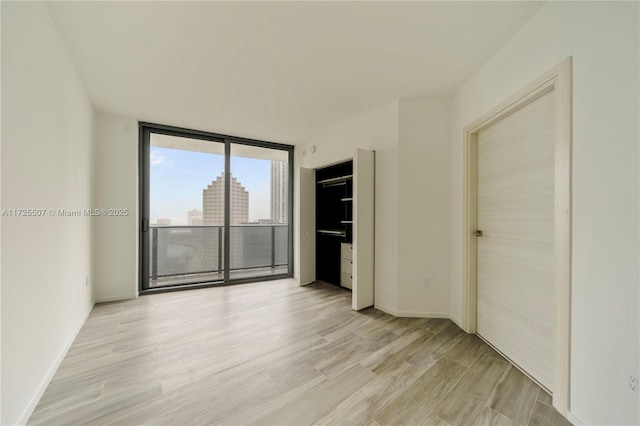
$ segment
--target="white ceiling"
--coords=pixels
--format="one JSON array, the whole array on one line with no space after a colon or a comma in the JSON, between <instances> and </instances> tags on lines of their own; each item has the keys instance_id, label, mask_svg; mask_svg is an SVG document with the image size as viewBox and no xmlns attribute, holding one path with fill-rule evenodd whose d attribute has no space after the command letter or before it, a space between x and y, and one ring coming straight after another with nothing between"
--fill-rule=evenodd
<instances>
[{"instance_id":1,"label":"white ceiling","mask_svg":"<svg viewBox=\"0 0 640 426\"><path fill-rule=\"evenodd\" d=\"M450 95L483 64L541 6L541 2L392 2L47 2L49 9L91 98L97 110L128 115L140 120L288 143L302 142L309 133L342 117L404 97Z\"/></svg>"}]
</instances>

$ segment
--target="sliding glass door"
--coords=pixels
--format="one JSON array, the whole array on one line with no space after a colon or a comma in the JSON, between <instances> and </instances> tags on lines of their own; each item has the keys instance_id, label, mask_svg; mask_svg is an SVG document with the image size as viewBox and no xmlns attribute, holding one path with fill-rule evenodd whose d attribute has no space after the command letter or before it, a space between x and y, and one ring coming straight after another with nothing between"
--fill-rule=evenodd
<instances>
[{"instance_id":1,"label":"sliding glass door","mask_svg":"<svg viewBox=\"0 0 640 426\"><path fill-rule=\"evenodd\" d=\"M141 186L141 227L140 231L141 273L141 291L242 282L277 277L292 276L292 231L289 219L291 215L291 164L293 152L291 146L229 137L225 136L149 124L140 124Z\"/></svg>"},{"instance_id":2,"label":"sliding glass door","mask_svg":"<svg viewBox=\"0 0 640 426\"><path fill-rule=\"evenodd\" d=\"M284 151L232 143L231 148L230 218L229 236L230 278L247 278L286 274L288 270L289 236L289 196L288 185L289 181L288 152Z\"/></svg>"}]
</instances>

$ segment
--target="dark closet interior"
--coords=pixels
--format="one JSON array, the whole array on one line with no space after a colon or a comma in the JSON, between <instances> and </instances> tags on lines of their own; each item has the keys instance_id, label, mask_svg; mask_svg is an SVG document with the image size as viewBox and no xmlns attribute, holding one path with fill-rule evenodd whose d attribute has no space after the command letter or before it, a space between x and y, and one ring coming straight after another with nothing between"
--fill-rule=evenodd
<instances>
[{"instance_id":1,"label":"dark closet interior","mask_svg":"<svg viewBox=\"0 0 640 426\"><path fill-rule=\"evenodd\" d=\"M316 246L316 273L317 279L339 286L341 282L341 243L351 243L353 229L353 162L349 161L316 170L316 227L317 231Z\"/></svg>"}]
</instances>

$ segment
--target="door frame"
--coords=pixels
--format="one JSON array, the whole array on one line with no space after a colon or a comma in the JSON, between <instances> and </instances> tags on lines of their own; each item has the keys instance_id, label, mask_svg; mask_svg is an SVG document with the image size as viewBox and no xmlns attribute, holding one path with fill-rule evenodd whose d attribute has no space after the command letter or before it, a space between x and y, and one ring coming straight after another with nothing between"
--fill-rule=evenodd
<instances>
[{"instance_id":1,"label":"door frame","mask_svg":"<svg viewBox=\"0 0 640 426\"><path fill-rule=\"evenodd\" d=\"M553 406L566 418L569 410L570 372L571 273L571 151L572 129L572 60L570 56L506 100L464 128L463 231L463 329L468 333L476 333L477 319L477 240L475 234L477 227L477 141L479 132L505 117L523 108L546 94L553 93L555 97L554 168L554 221L554 252L555 260L554 283L554 314Z\"/></svg>"},{"instance_id":2,"label":"door frame","mask_svg":"<svg viewBox=\"0 0 640 426\"><path fill-rule=\"evenodd\" d=\"M353 261L352 309L360 310L374 305L375 293L375 163L375 151L356 147L353 158L344 159L340 161L318 166L314 169L299 167L297 174L297 213L300 226L296 239L296 247L298 260L296 274L299 285L305 285L316 280L316 193L315 189L316 183L314 178L312 189L304 174L308 173L314 176L317 169L352 161L353 165L353 228L352 242L354 246ZM313 216L311 221L307 218L300 217L306 211L311 211Z\"/></svg>"}]
</instances>

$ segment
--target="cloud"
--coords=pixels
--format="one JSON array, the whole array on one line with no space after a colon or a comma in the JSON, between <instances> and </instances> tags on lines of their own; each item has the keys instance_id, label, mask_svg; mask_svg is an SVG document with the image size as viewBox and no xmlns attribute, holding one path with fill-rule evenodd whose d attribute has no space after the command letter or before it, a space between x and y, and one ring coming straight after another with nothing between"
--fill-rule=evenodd
<instances>
[{"instance_id":1,"label":"cloud","mask_svg":"<svg viewBox=\"0 0 640 426\"><path fill-rule=\"evenodd\" d=\"M160 149L151 148L150 153L150 165L156 167L160 166L165 167L173 167L175 164L175 159L173 159L171 153L168 153L164 150L160 148Z\"/></svg>"},{"instance_id":2,"label":"cloud","mask_svg":"<svg viewBox=\"0 0 640 426\"><path fill-rule=\"evenodd\" d=\"M161 154L152 150L150 153L150 164L153 165L160 165L166 162L166 157Z\"/></svg>"}]
</instances>

